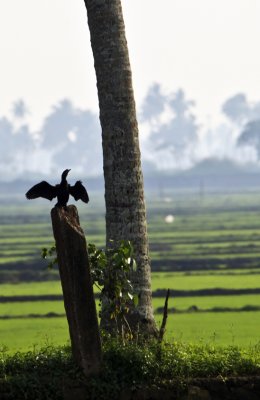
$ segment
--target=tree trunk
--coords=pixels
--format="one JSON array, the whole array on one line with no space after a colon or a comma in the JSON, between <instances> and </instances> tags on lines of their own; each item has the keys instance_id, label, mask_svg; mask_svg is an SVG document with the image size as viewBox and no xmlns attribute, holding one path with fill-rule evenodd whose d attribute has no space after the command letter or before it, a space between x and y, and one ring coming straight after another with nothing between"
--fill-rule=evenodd
<instances>
[{"instance_id":1,"label":"tree trunk","mask_svg":"<svg viewBox=\"0 0 260 400\"><path fill-rule=\"evenodd\" d=\"M138 328L142 332L155 335L157 331L153 314L151 294L151 278L145 206L138 134L138 128L132 82L132 77L121 4L120 0L84 0L86 6L97 80L102 136L105 188L106 216L106 234L107 246L112 239L115 243L121 240L129 240L133 243L137 265L137 271L134 277L134 287L139 299L138 306L132 313L131 324L133 329Z\"/></svg>"},{"instance_id":2,"label":"tree trunk","mask_svg":"<svg viewBox=\"0 0 260 400\"><path fill-rule=\"evenodd\" d=\"M51 212L54 237L56 242L57 255L64 300L64 304L68 321L72 348L72 353L76 363L84 370L85 376L99 372L101 359L101 346L97 316L92 283L90 273L90 269L85 236L83 231L80 226L77 210L75 206L69 206L65 208L54 207Z\"/></svg>"}]
</instances>

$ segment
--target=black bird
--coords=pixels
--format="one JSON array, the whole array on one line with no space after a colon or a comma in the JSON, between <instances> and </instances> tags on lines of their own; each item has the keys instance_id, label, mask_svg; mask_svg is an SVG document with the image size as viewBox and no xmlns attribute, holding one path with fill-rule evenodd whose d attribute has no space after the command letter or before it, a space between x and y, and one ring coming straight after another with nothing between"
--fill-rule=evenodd
<instances>
[{"instance_id":1,"label":"black bird","mask_svg":"<svg viewBox=\"0 0 260 400\"><path fill-rule=\"evenodd\" d=\"M47 199L51 201L53 198L57 197L58 201L55 207L66 207L69 199L69 195L72 195L76 201L80 199L81 200L86 203L90 202L89 201L89 197L87 191L80 181L77 181L74 186L69 185L66 178L70 170L71 169L67 169L62 172L61 179L61 183L54 186L45 181L43 181L33 186L26 194L27 199L33 199L41 197Z\"/></svg>"}]
</instances>

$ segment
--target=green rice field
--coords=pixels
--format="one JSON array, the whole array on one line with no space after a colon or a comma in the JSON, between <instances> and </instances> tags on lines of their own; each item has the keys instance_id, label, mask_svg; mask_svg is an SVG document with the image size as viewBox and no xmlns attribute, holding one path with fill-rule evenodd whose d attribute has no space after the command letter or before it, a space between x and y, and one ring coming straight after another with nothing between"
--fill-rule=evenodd
<instances>
[{"instance_id":1,"label":"green rice field","mask_svg":"<svg viewBox=\"0 0 260 400\"><path fill-rule=\"evenodd\" d=\"M260 339L260 311L250 311L250 307L260 307L260 218L260 193L226 194L217 193L205 196L202 202L197 195L170 194L166 200L155 196L147 201L148 227L152 265L152 289L154 293L161 289L166 289L188 291L189 295L183 297L172 295L169 300L169 311L166 336L168 340L174 338L190 342L211 342L221 345L236 344L243 347L258 343ZM49 270L46 261L41 259L41 249L53 245L50 215L51 204L42 202L28 202L21 200L14 202L1 199L0 232L0 296L17 296L62 294L57 269ZM0 348L7 346L10 352L21 350L25 351L47 343L62 344L68 342L68 329L62 300L10 302L0 302ZM87 241L103 248L105 241L105 214L103 200L98 196L86 207L78 207L82 226L86 232ZM209 295L200 295L199 290L215 289L252 290L249 294ZM160 309L164 304L164 297L154 296L153 301L156 320L160 323L162 316ZM169 215L173 215L173 223L167 223L164 218ZM244 311L245 306L249 306L248 311ZM189 294L196 289L196 294Z\"/></svg>"},{"instance_id":2,"label":"green rice field","mask_svg":"<svg viewBox=\"0 0 260 400\"><path fill-rule=\"evenodd\" d=\"M242 347L246 347L259 343L260 313L240 312L242 313L235 313L217 314L213 313L197 314L182 314L170 315L167 327L167 340L176 339L191 342L215 343L219 345L237 345ZM60 345L68 343L69 337L68 328L66 318L27 318L25 319L13 319L1 321L0 340L0 350L6 346L10 352L31 350L36 346L40 347L46 344L51 344ZM159 324L162 318L155 317Z\"/></svg>"}]
</instances>

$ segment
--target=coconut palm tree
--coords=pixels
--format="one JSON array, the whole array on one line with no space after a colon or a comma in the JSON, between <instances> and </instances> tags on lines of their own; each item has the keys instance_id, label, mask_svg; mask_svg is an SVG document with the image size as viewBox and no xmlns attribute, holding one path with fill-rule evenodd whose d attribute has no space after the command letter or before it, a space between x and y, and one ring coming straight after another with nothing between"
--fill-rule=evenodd
<instances>
[{"instance_id":1,"label":"coconut palm tree","mask_svg":"<svg viewBox=\"0 0 260 400\"><path fill-rule=\"evenodd\" d=\"M102 132L103 162L105 186L106 220L106 230L107 246L112 239L115 243L121 240L129 240L133 243L137 268L133 279L134 289L138 296L138 305L131 314L131 325L134 330L137 326L142 333L155 334L157 330L154 320L151 297L151 278L145 205L140 155L137 118L132 83L132 77L125 31L122 9L120 0L84 0L87 11L94 62L96 74Z\"/></svg>"}]
</instances>

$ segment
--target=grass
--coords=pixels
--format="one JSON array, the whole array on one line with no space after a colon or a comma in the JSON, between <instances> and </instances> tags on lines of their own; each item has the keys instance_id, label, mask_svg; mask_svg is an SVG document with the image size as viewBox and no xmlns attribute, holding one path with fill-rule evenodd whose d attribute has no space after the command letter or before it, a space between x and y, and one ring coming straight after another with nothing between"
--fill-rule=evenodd
<instances>
[{"instance_id":1,"label":"grass","mask_svg":"<svg viewBox=\"0 0 260 400\"><path fill-rule=\"evenodd\" d=\"M245 349L252 345L259 343L260 312L230 312L228 313L208 313L198 314L194 313L180 314L170 314L168 317L166 337L167 341L180 340L186 343L200 343L223 346L237 345ZM60 318L33 318L2 320L0 334L0 346L7 346L11 353L32 349L35 345L42 346L47 342L57 345L63 345L68 341L69 337L67 321L65 317ZM50 308L57 312L64 312L61 301ZM162 319L162 315L156 315L156 319L159 324ZM27 310L23 304L20 310L27 313ZM35 312L40 310L33 309ZM47 311L47 308L41 311Z\"/></svg>"},{"instance_id":2,"label":"grass","mask_svg":"<svg viewBox=\"0 0 260 400\"><path fill-rule=\"evenodd\" d=\"M227 296L208 296L180 297L170 298L168 303L169 309L173 307L179 310L185 310L194 305L203 310L215 307L232 307L239 308L243 307L247 305L260 306L260 295L231 295ZM153 304L154 310L164 305L164 298L153 298Z\"/></svg>"},{"instance_id":3,"label":"grass","mask_svg":"<svg viewBox=\"0 0 260 400\"><path fill-rule=\"evenodd\" d=\"M1 320L0 341L0 347L6 347L12 354L18 351L32 351L35 347L39 348L47 344L54 345L64 345L68 343L69 337L68 326L66 318L28 318L20 320L13 319L9 320Z\"/></svg>"},{"instance_id":4,"label":"grass","mask_svg":"<svg viewBox=\"0 0 260 400\"><path fill-rule=\"evenodd\" d=\"M166 288L185 290L193 290L209 288L232 288L236 289L245 288L256 288L260 286L260 274L250 274L250 270L248 275L245 274L241 276L239 271L234 270L232 276L225 273L219 275L207 273L196 275L198 274L192 274L188 275L181 273L172 273L168 272L164 273L152 273L152 287L153 291ZM62 293L60 281L46 281L44 282L23 283L9 284L1 284L0 288L1 290L1 296L30 295L58 294ZM228 297L226 302L229 302L230 297Z\"/></svg>"},{"instance_id":5,"label":"grass","mask_svg":"<svg viewBox=\"0 0 260 400\"><path fill-rule=\"evenodd\" d=\"M186 342L195 343L201 342L222 345L229 345L236 344L246 348L251 344L255 344L259 341L260 312L246 312L234 313L230 313L180 314L170 314L168 318L166 337L170 340L175 339L182 340ZM1 320L0 345L6 345L13 352L20 350L25 351L32 348L37 344L41 346L47 342L59 345L66 343L69 337L67 323L65 318L34 318ZM234 275L221 274L217 275L206 274L197 276L196 274L186 275L182 273L153 273L153 284L155 288L162 288L166 284L178 288L190 288L190 284L195 288L209 287L211 281L225 284L229 287L233 279L240 288L245 280L248 285L253 283L257 284L258 274L241 276L236 270ZM180 309L186 309L194 305L202 309L206 309L214 307L242 307L246 305L260 305L260 295L243 295L241 296L222 296L175 298L170 298L168 306ZM0 315L14 315L45 314L52 312L60 314L64 312L63 301L44 302L34 302L10 303L0 303ZM61 286L59 281L52 281L48 282L23 283L15 284L1 284L1 295L10 296L35 294L61 294ZM153 298L154 308L162 307L164 303L164 298ZM156 321L161 321L163 315L156 315Z\"/></svg>"},{"instance_id":6,"label":"grass","mask_svg":"<svg viewBox=\"0 0 260 400\"><path fill-rule=\"evenodd\" d=\"M258 275L251 275L249 274L242 277L239 274L230 276L224 275L216 275L206 274L197 276L193 274L194 275L179 275L177 274L173 275L170 273L156 273L152 274L152 290L166 288L184 290L193 290L215 288L230 288L234 289L249 288L256 288L260 286L260 270Z\"/></svg>"},{"instance_id":7,"label":"grass","mask_svg":"<svg viewBox=\"0 0 260 400\"><path fill-rule=\"evenodd\" d=\"M196 197L174 194L173 200L168 203L156 198L147 201L149 239L151 247L151 256L153 268L180 269L182 272L154 272L152 278L153 290L169 287L173 289L194 290L219 287L224 288L254 288L260 286L260 193L244 194L220 194L206 195L201 204ZM40 257L40 248L50 246L53 242L50 215L51 204L37 201L28 203L23 201L18 204L2 204L0 219L0 279L19 279L21 273L31 269L35 277L49 274ZM170 337L182 338L187 341L196 342L203 336L205 342L213 340L220 344L232 344L233 339L242 346L248 347L250 342L257 343L257 325L260 313L255 312L241 313L170 314L166 333ZM61 327L56 330L55 343L64 344L68 338L66 318L40 319L3 320L0 325L6 328L0 331L0 343L6 343L12 351L29 348L38 340L42 345L47 336L52 341L52 328L56 325ZM221 296L178 298L170 299L169 306L181 309L186 309L193 305L203 309L215 307L242 307L246 305L260 305L260 298L257 294L244 296ZM96 198L86 207L79 207L81 224L86 233L88 241L102 247L105 242L105 224L103 200ZM61 294L60 281L7 284L0 284L0 292L1 296ZM32 313L43 314L50 312L64 312L62 302L11 303L0 304L0 315L24 315ZM176 217L174 223L166 224L164 219L167 214L172 214ZM154 307L163 306L164 299L154 298ZM161 319L161 315L156 315L157 320Z\"/></svg>"},{"instance_id":8,"label":"grass","mask_svg":"<svg viewBox=\"0 0 260 400\"><path fill-rule=\"evenodd\" d=\"M0 316L24 316L32 314L45 315L50 313L65 314L64 306L63 301L32 301L30 302L18 302L0 303Z\"/></svg>"},{"instance_id":9,"label":"grass","mask_svg":"<svg viewBox=\"0 0 260 400\"><path fill-rule=\"evenodd\" d=\"M65 390L70 395L72 387L84 390L72 393L75 399L80 392L82 398L95 400L100 399L106 400L114 398L120 398L123 391L137 391L141 388L166 389L175 398L184 397L187 380L203 377L218 377L222 390L226 379L231 376L257 376L260 371L260 346L251 347L246 350L242 350L235 346L230 346L226 348L220 348L216 346L201 344L187 344L176 341L159 346L155 343L151 343L139 345L132 343L124 345L118 340L106 342L103 346L103 360L100 375L86 379L74 364L68 347L55 347L48 345L41 349L35 348L30 352L25 354L17 353L11 356L3 351L0 356L0 375L1 389L12 399L45 400L43 399L62 400Z\"/></svg>"},{"instance_id":10,"label":"grass","mask_svg":"<svg viewBox=\"0 0 260 400\"><path fill-rule=\"evenodd\" d=\"M213 344L217 344L221 346L237 345L243 348L259 343L260 312L230 312L226 313L208 313L198 314L194 313L184 314L171 314L168 316L167 327L167 339L169 340L174 339L183 341L187 343L200 343L198 342ZM162 317L157 315L156 318L158 322L161 321Z\"/></svg>"},{"instance_id":11,"label":"grass","mask_svg":"<svg viewBox=\"0 0 260 400\"><path fill-rule=\"evenodd\" d=\"M174 195L173 200L169 203L165 203L161 200L147 201L149 237L151 246L151 256L154 262L163 266L164 261L172 261L171 269L175 260L182 266L184 259L189 259L191 268L194 260L197 264L200 259L208 261L209 265L215 265L216 259L230 267L232 260L240 259L237 267L255 263L259 265L260 255L258 251L260 240L260 228L259 224L260 214L259 202L260 198L259 194L254 193L254 195L248 194L223 195L217 194L206 196L202 205L191 196ZM53 205L36 202L28 204L24 202L17 206L11 204L3 206L3 212L0 218L0 244L2 251L7 251L3 264L20 262L23 250L26 254L24 261L31 259L35 261L39 258L39 248L53 243L49 211ZM105 241L104 206L103 202L96 198L87 208L80 207L81 223L86 232L89 243L93 242L102 247ZM173 224L165 224L164 217L170 213L176 216Z\"/></svg>"},{"instance_id":12,"label":"grass","mask_svg":"<svg viewBox=\"0 0 260 400\"><path fill-rule=\"evenodd\" d=\"M29 295L62 294L61 284L59 280L56 281L52 281L38 282L28 283L22 282L24 283L8 284L1 284L0 289L1 287L1 296L8 296Z\"/></svg>"}]
</instances>

